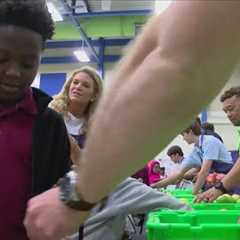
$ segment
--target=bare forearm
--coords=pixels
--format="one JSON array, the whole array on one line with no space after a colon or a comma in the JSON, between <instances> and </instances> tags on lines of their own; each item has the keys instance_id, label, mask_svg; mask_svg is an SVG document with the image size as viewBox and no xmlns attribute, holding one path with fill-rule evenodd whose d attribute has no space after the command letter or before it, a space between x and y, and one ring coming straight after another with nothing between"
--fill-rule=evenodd
<instances>
[{"instance_id":1,"label":"bare forearm","mask_svg":"<svg viewBox=\"0 0 240 240\"><path fill-rule=\"evenodd\" d=\"M197 194L204 184L205 180L207 176L208 172L199 172L198 176L193 188L193 194Z\"/></svg>"},{"instance_id":2,"label":"bare forearm","mask_svg":"<svg viewBox=\"0 0 240 240\"><path fill-rule=\"evenodd\" d=\"M107 101L101 103L97 112L87 139L86 146L83 155L84 156L81 176L84 178L83 183L87 179L92 179L80 188L85 188L86 193L89 200L99 198L96 196L104 196L117 183L133 173L137 169L141 168L146 159L151 159L168 144L183 127L186 120L189 122L193 114L197 114L196 110L200 108L200 102L198 102L198 107L194 109L196 105L189 106L188 111L183 113L181 106L185 104L185 98L182 97L181 84L176 86L175 82L182 82L183 74L172 67L170 63L163 63L163 66L156 67L156 59L159 52L154 52L147 62L145 62L129 82L126 88L122 88L122 92L116 95L109 106ZM160 75L163 77L160 82L156 77ZM168 109L175 109L174 113L170 110ZM91 194L88 189L92 189ZM174 119L178 119L177 123Z\"/></svg>"},{"instance_id":3,"label":"bare forearm","mask_svg":"<svg viewBox=\"0 0 240 240\"><path fill-rule=\"evenodd\" d=\"M147 55L156 48L160 37L160 32L155 30L155 25L161 23L160 16L153 16L149 20L144 27L144 31L141 31L134 41L133 40L124 48L123 53L123 57L117 65L112 72L113 77L107 85L108 94L108 98L113 97L120 89L123 85L128 84L128 82L131 77L135 72L139 66L144 60ZM110 76L111 78L111 73Z\"/></svg>"},{"instance_id":4,"label":"bare forearm","mask_svg":"<svg viewBox=\"0 0 240 240\"><path fill-rule=\"evenodd\" d=\"M190 180L194 178L194 176L195 178L197 174L199 170L200 169L193 168L191 169L184 174L184 179Z\"/></svg>"},{"instance_id":5,"label":"bare forearm","mask_svg":"<svg viewBox=\"0 0 240 240\"><path fill-rule=\"evenodd\" d=\"M160 181L159 182L152 185L151 186L151 187L156 188L162 188L167 187L167 186L172 184L176 184L180 178L180 177L176 175L172 175L167 178Z\"/></svg>"},{"instance_id":6,"label":"bare forearm","mask_svg":"<svg viewBox=\"0 0 240 240\"><path fill-rule=\"evenodd\" d=\"M232 169L231 170L224 178L222 181L225 187L230 190L235 187L240 186L240 158L239 158Z\"/></svg>"},{"instance_id":7,"label":"bare forearm","mask_svg":"<svg viewBox=\"0 0 240 240\"><path fill-rule=\"evenodd\" d=\"M145 161L152 158L168 144L172 138L184 128L191 120L210 100L221 88L231 74L239 52L239 47L233 51L229 50L229 46L236 46L236 29L229 30L228 23L232 21L232 14L226 22L222 15L231 13L227 7L220 13L210 5L206 5L199 3L190 9L181 3L170 11L163 24L163 33L159 47L152 50L127 80L128 84L123 85L115 94L107 93L100 104L88 136L82 162L79 187L85 198L93 202L105 196L115 185L126 177L142 167ZM206 20L207 16L211 18L213 13L218 21L210 19L209 24ZM218 26L221 19L226 30L222 31L223 26ZM192 23L202 18L197 26ZM217 2L216 9L221 3ZM182 10L181 14L175 12ZM193 30L198 27L198 32ZM209 31L212 27L215 31ZM191 5L191 1L186 1ZM208 8L216 11L212 12Z\"/></svg>"}]
</instances>

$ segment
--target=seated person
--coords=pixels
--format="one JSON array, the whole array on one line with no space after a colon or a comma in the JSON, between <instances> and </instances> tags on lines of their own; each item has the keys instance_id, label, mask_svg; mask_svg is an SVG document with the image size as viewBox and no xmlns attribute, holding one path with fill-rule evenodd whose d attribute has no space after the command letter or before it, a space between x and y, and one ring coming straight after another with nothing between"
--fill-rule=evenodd
<instances>
[{"instance_id":1,"label":"seated person","mask_svg":"<svg viewBox=\"0 0 240 240\"><path fill-rule=\"evenodd\" d=\"M209 172L226 173L232 168L232 160L230 155L223 143L215 137L208 135L201 135L201 127L198 121L195 121L193 124L182 132L183 139L189 144L194 144L194 147L191 153L187 158L182 161L181 166L178 171L173 174L167 178L155 184L154 187L166 187L167 185L176 183L183 178L185 173L189 170L193 168L200 168L193 190L193 194L197 194L200 190L204 186L205 180Z\"/></svg>"}]
</instances>

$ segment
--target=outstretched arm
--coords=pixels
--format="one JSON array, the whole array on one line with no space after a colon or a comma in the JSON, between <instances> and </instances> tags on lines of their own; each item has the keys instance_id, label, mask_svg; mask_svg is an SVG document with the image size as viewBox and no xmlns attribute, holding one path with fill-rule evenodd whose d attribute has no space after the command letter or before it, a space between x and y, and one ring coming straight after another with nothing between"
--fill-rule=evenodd
<instances>
[{"instance_id":1,"label":"outstretched arm","mask_svg":"<svg viewBox=\"0 0 240 240\"><path fill-rule=\"evenodd\" d=\"M240 159L239 157L236 163L235 163L233 167L228 174L224 177L222 181L226 189L230 190L234 188L235 187L240 186Z\"/></svg>"},{"instance_id":2,"label":"outstretched arm","mask_svg":"<svg viewBox=\"0 0 240 240\"><path fill-rule=\"evenodd\" d=\"M239 48L240 34L237 30L240 19L239 2L235 1L222 1L218 2L212 1L180 1L176 1L159 19L160 23L153 21L150 27L155 30L153 37L157 37L157 44L154 49L149 49L146 57L133 66L131 61L126 58L125 65L136 69L125 79L118 79L118 81L127 81L117 90L110 86L99 106L88 137L84 153L79 182L79 189L87 200L94 202L102 198L120 181L142 166L146 159L150 159L168 144L172 138L184 128L191 120L220 90L231 75L240 53ZM136 49L145 48L144 42L138 41ZM116 76L121 76L121 72L116 69ZM110 167L112 171L106 171ZM113 95L111 90L115 90Z\"/></svg>"},{"instance_id":3,"label":"outstretched arm","mask_svg":"<svg viewBox=\"0 0 240 240\"><path fill-rule=\"evenodd\" d=\"M132 75L143 61L147 55L157 47L159 41L160 33L160 27L158 32L157 30L156 32L155 25L159 24L161 16L152 16L146 24L143 32L142 32L124 48L123 53L124 56L117 65L116 69L110 75L110 83L109 81L110 87L107 89L111 89L108 94L112 96L117 92L118 92L120 87L128 83L128 81ZM143 44L144 42L144 46L140 47Z\"/></svg>"},{"instance_id":4,"label":"outstretched arm","mask_svg":"<svg viewBox=\"0 0 240 240\"><path fill-rule=\"evenodd\" d=\"M231 190L235 187L240 186L240 157L228 174L224 177L222 181L224 186L226 189L227 190ZM213 187L207 191L203 193L198 195L195 201L197 202L206 201L212 202L213 201L223 194L221 191Z\"/></svg>"},{"instance_id":5,"label":"outstretched arm","mask_svg":"<svg viewBox=\"0 0 240 240\"><path fill-rule=\"evenodd\" d=\"M183 168L179 170L179 171L172 174L168 177L156 183L151 185L151 187L156 188L163 188L171 184L176 184L177 182L182 180L184 176L184 174L190 169Z\"/></svg>"},{"instance_id":6,"label":"outstretched arm","mask_svg":"<svg viewBox=\"0 0 240 240\"><path fill-rule=\"evenodd\" d=\"M198 174L197 173L197 178L193 188L193 194L197 194L200 190L204 184L207 176L211 168L212 164L212 160L204 160L202 164L201 168Z\"/></svg>"},{"instance_id":7,"label":"outstretched arm","mask_svg":"<svg viewBox=\"0 0 240 240\"><path fill-rule=\"evenodd\" d=\"M194 183L195 181L195 180L200 169L198 168L192 168L184 174L184 179L193 181Z\"/></svg>"}]
</instances>

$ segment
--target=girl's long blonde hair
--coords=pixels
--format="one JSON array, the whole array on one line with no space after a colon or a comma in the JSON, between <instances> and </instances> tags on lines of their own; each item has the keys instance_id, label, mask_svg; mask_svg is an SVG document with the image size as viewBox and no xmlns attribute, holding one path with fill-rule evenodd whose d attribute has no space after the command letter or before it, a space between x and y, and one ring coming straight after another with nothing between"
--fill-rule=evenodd
<instances>
[{"instance_id":1,"label":"girl's long blonde hair","mask_svg":"<svg viewBox=\"0 0 240 240\"><path fill-rule=\"evenodd\" d=\"M81 72L83 72L89 75L94 81L95 94L95 98L94 101L90 101L85 112L84 117L85 123L84 121L84 126L81 130L86 134L89 123L89 122L99 101L102 91L103 86L102 85L102 80L100 76L98 74L95 69L89 66L85 66L81 68L73 71L68 79L64 84L60 93L55 96L53 100L49 103L49 107L60 113L61 115L66 117L68 112L69 100L69 89L75 75Z\"/></svg>"}]
</instances>

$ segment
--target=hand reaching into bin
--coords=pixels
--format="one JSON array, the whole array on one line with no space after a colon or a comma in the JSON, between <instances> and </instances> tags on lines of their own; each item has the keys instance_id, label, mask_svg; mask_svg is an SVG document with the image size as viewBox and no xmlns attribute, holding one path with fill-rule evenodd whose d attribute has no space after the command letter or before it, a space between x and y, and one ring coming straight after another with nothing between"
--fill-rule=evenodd
<instances>
[{"instance_id":1,"label":"hand reaching into bin","mask_svg":"<svg viewBox=\"0 0 240 240\"><path fill-rule=\"evenodd\" d=\"M207 202L212 202L216 199L221 195L222 195L222 191L217 189L214 187L211 188L205 192L202 193L197 195L194 201L195 203L199 203L204 201Z\"/></svg>"}]
</instances>

